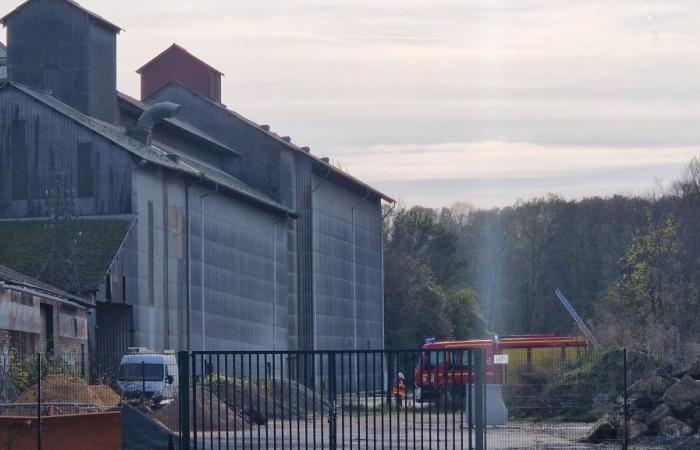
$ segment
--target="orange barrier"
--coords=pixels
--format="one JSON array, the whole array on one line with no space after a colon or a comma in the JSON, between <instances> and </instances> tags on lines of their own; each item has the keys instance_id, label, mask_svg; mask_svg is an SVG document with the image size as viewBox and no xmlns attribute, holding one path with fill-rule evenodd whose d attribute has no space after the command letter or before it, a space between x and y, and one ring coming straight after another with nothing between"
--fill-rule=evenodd
<instances>
[{"instance_id":1,"label":"orange barrier","mask_svg":"<svg viewBox=\"0 0 700 450\"><path fill-rule=\"evenodd\" d=\"M121 412L96 413L76 415L50 416L42 417L41 430L42 450L121 450L122 434ZM38 419L34 417L18 417L0 416L0 450L35 450L38 446Z\"/></svg>"}]
</instances>

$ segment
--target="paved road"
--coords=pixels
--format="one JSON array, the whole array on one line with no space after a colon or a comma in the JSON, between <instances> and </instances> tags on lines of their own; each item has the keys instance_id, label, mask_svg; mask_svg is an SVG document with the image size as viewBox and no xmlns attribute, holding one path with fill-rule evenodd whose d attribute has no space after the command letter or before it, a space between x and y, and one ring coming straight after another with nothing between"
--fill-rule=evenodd
<instances>
[{"instance_id":1,"label":"paved road","mask_svg":"<svg viewBox=\"0 0 700 450\"><path fill-rule=\"evenodd\" d=\"M382 424L382 418L369 416L358 421L356 417L352 420L339 420L338 449L349 450L371 450L375 449L392 450L450 450L469 449L469 435L456 419L436 423L435 418L404 416L398 422L396 416L389 418L385 416ZM298 449L329 449L329 430L327 422L319 420L297 421L271 424L236 433L203 433L197 436L198 450L234 449ZM514 422L505 427L489 428L487 432L487 450L510 450L523 449L546 450L576 450L605 449L605 446L594 446L578 442L588 430L588 424L566 424L544 425ZM620 446L608 446L611 450Z\"/></svg>"}]
</instances>

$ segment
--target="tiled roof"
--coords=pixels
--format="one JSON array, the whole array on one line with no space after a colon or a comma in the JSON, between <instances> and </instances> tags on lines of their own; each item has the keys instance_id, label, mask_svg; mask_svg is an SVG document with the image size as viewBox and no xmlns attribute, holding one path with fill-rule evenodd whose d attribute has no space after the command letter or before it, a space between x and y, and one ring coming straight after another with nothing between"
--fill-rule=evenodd
<instances>
[{"instance_id":1,"label":"tiled roof","mask_svg":"<svg viewBox=\"0 0 700 450\"><path fill-rule=\"evenodd\" d=\"M86 300L68 293L57 288L15 271L6 266L0 265L0 284L24 288L42 294L47 294L53 297L66 300L79 306L84 307L90 306Z\"/></svg>"},{"instance_id":2,"label":"tiled roof","mask_svg":"<svg viewBox=\"0 0 700 450\"><path fill-rule=\"evenodd\" d=\"M131 228L134 221L133 217L98 216L78 218L68 221L55 222L51 219L7 220L0 220L0 264L7 266L18 272L67 292L80 294L99 290L110 266Z\"/></svg>"},{"instance_id":3,"label":"tiled roof","mask_svg":"<svg viewBox=\"0 0 700 450\"><path fill-rule=\"evenodd\" d=\"M265 194L258 191L223 171L199 162L168 146L157 142L149 146L128 135L125 129L99 120L86 115L71 107L50 95L39 92L22 85L10 82L6 84L4 88L11 87L22 92L109 140L147 162L188 175L203 181L214 183L234 195L270 209L295 217L296 213ZM170 154L178 156L171 159Z\"/></svg>"}]
</instances>

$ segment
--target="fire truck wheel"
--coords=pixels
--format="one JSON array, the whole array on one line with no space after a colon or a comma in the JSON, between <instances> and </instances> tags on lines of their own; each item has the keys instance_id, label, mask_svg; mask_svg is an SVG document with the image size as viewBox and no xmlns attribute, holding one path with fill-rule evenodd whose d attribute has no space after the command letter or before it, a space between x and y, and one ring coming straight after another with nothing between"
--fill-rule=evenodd
<instances>
[{"instance_id":1,"label":"fire truck wheel","mask_svg":"<svg viewBox=\"0 0 700 450\"><path fill-rule=\"evenodd\" d=\"M440 388L438 393L437 400L438 407L441 409L446 409L450 411L457 410L460 406L460 402L461 396L459 387L453 386L444 386Z\"/></svg>"}]
</instances>

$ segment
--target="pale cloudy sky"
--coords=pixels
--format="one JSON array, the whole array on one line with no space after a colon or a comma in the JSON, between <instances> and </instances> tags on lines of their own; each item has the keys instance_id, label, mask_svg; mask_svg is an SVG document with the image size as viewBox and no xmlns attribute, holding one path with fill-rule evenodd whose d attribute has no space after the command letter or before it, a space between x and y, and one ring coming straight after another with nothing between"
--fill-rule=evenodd
<instances>
[{"instance_id":1,"label":"pale cloudy sky","mask_svg":"<svg viewBox=\"0 0 700 450\"><path fill-rule=\"evenodd\" d=\"M125 28L119 40L119 89L138 97L137 68L175 41L225 73L223 95L226 105L303 145L310 145L314 153L337 160L352 173L407 203L440 206L463 200L483 207L507 205L519 199L555 192L570 198L619 193L642 193L677 177L685 163L700 151L700 0L420 0L197 0L81 0L81 4ZM20 0L0 0L0 10L10 11Z\"/></svg>"}]
</instances>

